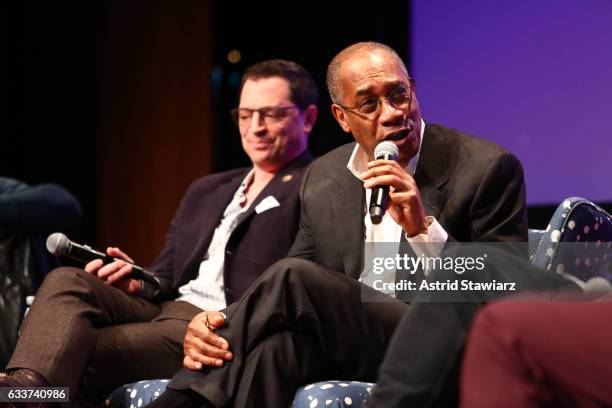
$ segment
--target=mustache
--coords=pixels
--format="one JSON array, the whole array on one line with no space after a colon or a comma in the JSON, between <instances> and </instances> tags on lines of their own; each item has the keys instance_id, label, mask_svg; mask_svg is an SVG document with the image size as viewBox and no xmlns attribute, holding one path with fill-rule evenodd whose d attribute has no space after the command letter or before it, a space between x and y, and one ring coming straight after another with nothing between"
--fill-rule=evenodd
<instances>
[{"instance_id":1,"label":"mustache","mask_svg":"<svg viewBox=\"0 0 612 408\"><path fill-rule=\"evenodd\" d=\"M406 127L406 128L395 131L388 134L384 137L384 141L389 141L400 140L404 138L412 131L412 127Z\"/></svg>"}]
</instances>

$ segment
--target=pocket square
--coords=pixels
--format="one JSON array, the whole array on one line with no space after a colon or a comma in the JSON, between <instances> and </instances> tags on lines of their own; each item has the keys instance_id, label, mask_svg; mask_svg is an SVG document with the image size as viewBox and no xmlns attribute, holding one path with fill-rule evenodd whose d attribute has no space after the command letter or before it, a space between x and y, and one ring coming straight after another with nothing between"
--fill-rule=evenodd
<instances>
[{"instance_id":1,"label":"pocket square","mask_svg":"<svg viewBox=\"0 0 612 408\"><path fill-rule=\"evenodd\" d=\"M277 201L275 197L270 195L263 199L255 208L255 213L259 214L268 210L272 208L279 207L280 203Z\"/></svg>"}]
</instances>

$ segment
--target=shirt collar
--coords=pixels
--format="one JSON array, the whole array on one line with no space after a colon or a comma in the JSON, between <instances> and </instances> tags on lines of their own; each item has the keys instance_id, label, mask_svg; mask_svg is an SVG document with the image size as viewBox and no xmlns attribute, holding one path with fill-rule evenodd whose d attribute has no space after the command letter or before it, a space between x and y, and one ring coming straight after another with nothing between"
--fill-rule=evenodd
<instances>
[{"instance_id":1,"label":"shirt collar","mask_svg":"<svg viewBox=\"0 0 612 408\"><path fill-rule=\"evenodd\" d=\"M235 193L234 198L238 200L238 203L242 206L246 202L246 198L245 191L247 188L252 182L254 178L254 168L252 168L247 174L241 183L239 187Z\"/></svg>"},{"instance_id":2,"label":"shirt collar","mask_svg":"<svg viewBox=\"0 0 612 408\"><path fill-rule=\"evenodd\" d=\"M361 180L359 175L368 170L367 164L369 160L365 152L357 142L347 164L347 167L357 178ZM420 153L424 135L425 123L421 118L421 127L419 148L417 152L410 160L405 168L412 176L415 173Z\"/></svg>"}]
</instances>

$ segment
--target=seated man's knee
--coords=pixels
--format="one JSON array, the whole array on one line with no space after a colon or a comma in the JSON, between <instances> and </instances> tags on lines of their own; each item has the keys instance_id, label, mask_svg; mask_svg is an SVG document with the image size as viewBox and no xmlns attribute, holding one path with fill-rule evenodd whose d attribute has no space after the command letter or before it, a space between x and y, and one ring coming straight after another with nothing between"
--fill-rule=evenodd
<instances>
[{"instance_id":1,"label":"seated man's knee","mask_svg":"<svg viewBox=\"0 0 612 408\"><path fill-rule=\"evenodd\" d=\"M306 270L312 268L316 268L316 264L310 261L299 258L284 258L274 263L269 269L280 270Z\"/></svg>"},{"instance_id":2,"label":"seated man's knee","mask_svg":"<svg viewBox=\"0 0 612 408\"><path fill-rule=\"evenodd\" d=\"M98 279L81 269L73 267L60 267L55 269L54 269L46 276L40 289L40 290L51 289L60 289L67 288L71 283L82 282L84 278L86 280L94 278Z\"/></svg>"},{"instance_id":3,"label":"seated man's knee","mask_svg":"<svg viewBox=\"0 0 612 408\"><path fill-rule=\"evenodd\" d=\"M269 268L270 276L275 279L280 279L291 284L301 284L305 282L311 282L328 276L328 272L316 264L310 261L298 258L286 258L278 261Z\"/></svg>"},{"instance_id":4,"label":"seated man's knee","mask_svg":"<svg viewBox=\"0 0 612 408\"><path fill-rule=\"evenodd\" d=\"M258 344L256 348L260 348L268 352L272 352L277 351L282 348L285 349L289 343L290 337L289 332L278 332L267 337Z\"/></svg>"},{"instance_id":5,"label":"seated man's knee","mask_svg":"<svg viewBox=\"0 0 612 408\"><path fill-rule=\"evenodd\" d=\"M306 335L295 332L285 331L281 331L267 337L258 344L254 350L255 354L261 353L266 356L273 356L285 360L301 353L300 355L310 355L314 353L321 353L320 348L316 340Z\"/></svg>"},{"instance_id":6,"label":"seated man's knee","mask_svg":"<svg viewBox=\"0 0 612 408\"><path fill-rule=\"evenodd\" d=\"M79 272L84 272L83 270L73 267L58 267L49 272L45 278L44 282L48 283L63 282L67 280L67 279L71 279L75 277Z\"/></svg>"}]
</instances>

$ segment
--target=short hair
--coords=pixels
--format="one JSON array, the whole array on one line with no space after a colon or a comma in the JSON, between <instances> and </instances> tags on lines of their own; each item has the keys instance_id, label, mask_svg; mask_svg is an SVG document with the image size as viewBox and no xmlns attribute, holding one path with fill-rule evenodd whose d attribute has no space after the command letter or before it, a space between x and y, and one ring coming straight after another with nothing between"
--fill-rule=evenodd
<instances>
[{"instance_id":1,"label":"short hair","mask_svg":"<svg viewBox=\"0 0 612 408\"><path fill-rule=\"evenodd\" d=\"M280 77L286 80L289 85L291 101L303 111L309 106L317 104L319 95L317 86L313 78L309 72L300 65L295 62L281 59L273 59L257 63L247 68L242 78L239 93L240 94L247 80L256 80L264 78L276 77Z\"/></svg>"},{"instance_id":2,"label":"short hair","mask_svg":"<svg viewBox=\"0 0 612 408\"><path fill-rule=\"evenodd\" d=\"M342 93L340 89L340 68L345 61L357 54L361 52L370 52L378 50L383 50L391 54L396 59L407 76L410 77L407 69L404 63L395 50L385 44L370 41L368 42L359 42L345 48L337 54L335 56L330 63L327 70L326 83L332 103L339 103L342 99Z\"/></svg>"}]
</instances>

